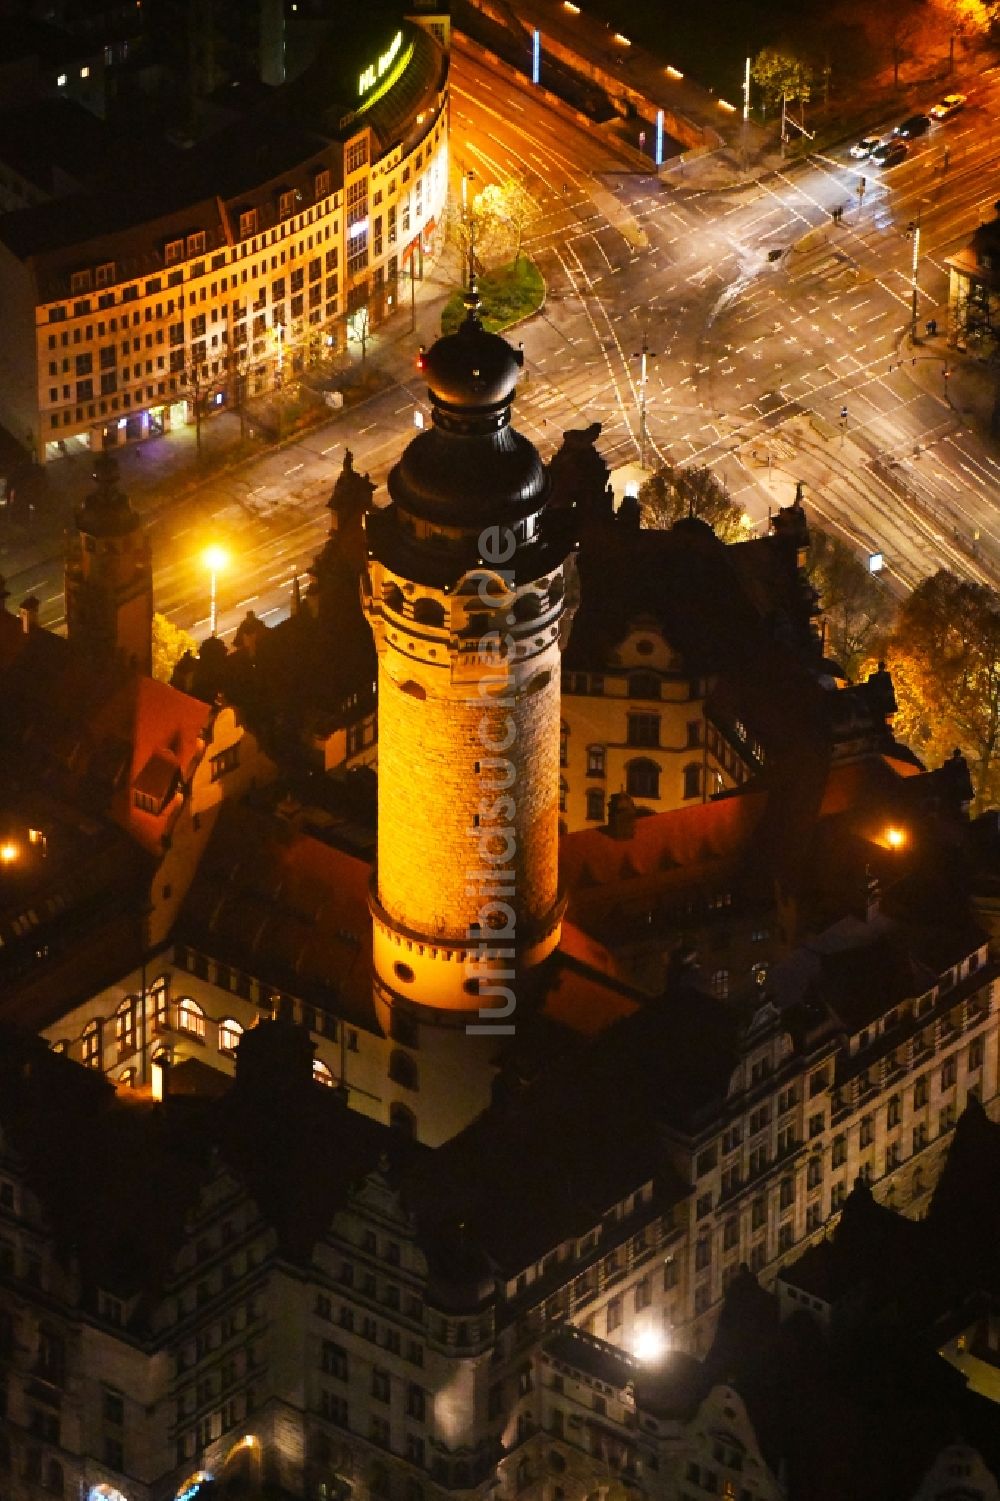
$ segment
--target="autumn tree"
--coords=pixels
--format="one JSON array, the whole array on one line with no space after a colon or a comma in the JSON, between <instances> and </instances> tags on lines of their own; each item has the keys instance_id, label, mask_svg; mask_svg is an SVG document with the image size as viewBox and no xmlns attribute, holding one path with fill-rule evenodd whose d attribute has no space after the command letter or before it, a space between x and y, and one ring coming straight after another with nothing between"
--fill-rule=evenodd
<instances>
[{"instance_id":1,"label":"autumn tree","mask_svg":"<svg viewBox=\"0 0 1000 1501\"><path fill-rule=\"evenodd\" d=\"M709 523L722 541L731 542L748 536L741 508L732 498L726 487L708 467L682 468L665 464L645 481L638 494L642 519L647 527L665 529L687 516L693 516Z\"/></svg>"},{"instance_id":2,"label":"autumn tree","mask_svg":"<svg viewBox=\"0 0 1000 1501\"><path fill-rule=\"evenodd\" d=\"M868 569L849 545L824 531L811 527L807 572L827 624L829 654L844 670L849 680L856 680L863 662L871 656L876 640L890 627L894 613L894 604L884 585Z\"/></svg>"},{"instance_id":3,"label":"autumn tree","mask_svg":"<svg viewBox=\"0 0 1000 1501\"><path fill-rule=\"evenodd\" d=\"M763 95L765 109L780 106L782 100L805 103L810 99L812 84L812 70L809 64L788 49L775 47L764 47L751 62L751 76L758 85Z\"/></svg>"},{"instance_id":4,"label":"autumn tree","mask_svg":"<svg viewBox=\"0 0 1000 1501\"><path fill-rule=\"evenodd\" d=\"M528 190L522 176L511 176L499 184L488 184L475 199L475 212L495 224L498 235L502 238L505 231L516 264L521 256L524 238L539 213L538 204Z\"/></svg>"},{"instance_id":5,"label":"autumn tree","mask_svg":"<svg viewBox=\"0 0 1000 1501\"><path fill-rule=\"evenodd\" d=\"M899 711L894 729L901 739L909 742L930 765L941 764L956 746L967 756L979 809L1000 803L1000 596L988 588L959 578L943 569L921 583L902 605L887 645L887 658L896 690Z\"/></svg>"},{"instance_id":6,"label":"autumn tree","mask_svg":"<svg viewBox=\"0 0 1000 1501\"><path fill-rule=\"evenodd\" d=\"M196 655L199 647L194 637L186 631L176 626L164 614L154 613L152 628L152 675L158 681L169 682L177 663L187 650Z\"/></svg>"}]
</instances>

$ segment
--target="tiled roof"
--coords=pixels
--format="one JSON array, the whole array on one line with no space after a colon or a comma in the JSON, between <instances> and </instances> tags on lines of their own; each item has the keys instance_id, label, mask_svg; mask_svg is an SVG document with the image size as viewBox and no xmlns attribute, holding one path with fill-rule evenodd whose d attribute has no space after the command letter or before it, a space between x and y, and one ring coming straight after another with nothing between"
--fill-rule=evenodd
<instances>
[{"instance_id":1,"label":"tiled roof","mask_svg":"<svg viewBox=\"0 0 1000 1501\"><path fill-rule=\"evenodd\" d=\"M371 866L295 829L280 817L264 815L245 805L226 804L222 809L179 918L176 935L179 940L261 978L299 998L325 1008L370 1031L378 1031L372 1000L371 929L368 896Z\"/></svg>"}]
</instances>

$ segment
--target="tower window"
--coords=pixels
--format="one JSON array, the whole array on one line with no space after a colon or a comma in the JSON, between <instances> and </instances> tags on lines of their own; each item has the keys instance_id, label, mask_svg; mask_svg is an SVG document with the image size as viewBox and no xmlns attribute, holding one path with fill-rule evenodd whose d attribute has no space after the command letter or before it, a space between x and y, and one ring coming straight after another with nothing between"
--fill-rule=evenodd
<instances>
[{"instance_id":1,"label":"tower window","mask_svg":"<svg viewBox=\"0 0 1000 1501\"><path fill-rule=\"evenodd\" d=\"M388 1070L389 1078L404 1087L413 1090L418 1089L418 1071L415 1063L409 1055L396 1049L390 1056Z\"/></svg>"},{"instance_id":2,"label":"tower window","mask_svg":"<svg viewBox=\"0 0 1000 1501\"><path fill-rule=\"evenodd\" d=\"M413 618L416 623L434 627L444 626L445 616L444 606L438 601L431 598L423 598L416 601L413 608Z\"/></svg>"},{"instance_id":3,"label":"tower window","mask_svg":"<svg viewBox=\"0 0 1000 1501\"><path fill-rule=\"evenodd\" d=\"M394 965L394 973L397 979L404 983L409 984L413 982L415 977L412 967L405 963L397 961Z\"/></svg>"}]
</instances>

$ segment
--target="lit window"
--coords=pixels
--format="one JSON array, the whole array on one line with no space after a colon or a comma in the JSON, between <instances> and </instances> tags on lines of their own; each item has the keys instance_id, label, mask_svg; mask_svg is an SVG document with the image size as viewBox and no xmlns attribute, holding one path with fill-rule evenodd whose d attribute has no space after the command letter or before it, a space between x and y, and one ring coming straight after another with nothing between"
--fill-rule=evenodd
<instances>
[{"instance_id":1,"label":"lit window","mask_svg":"<svg viewBox=\"0 0 1000 1501\"><path fill-rule=\"evenodd\" d=\"M101 1044L100 1025L98 1021L93 1020L85 1027L82 1037L81 1048L83 1065L94 1068L101 1068Z\"/></svg>"},{"instance_id":2,"label":"lit window","mask_svg":"<svg viewBox=\"0 0 1000 1501\"><path fill-rule=\"evenodd\" d=\"M183 997L178 1001L177 1014L177 1025L179 1030L203 1040L205 1036L205 1017L201 1009L191 997Z\"/></svg>"},{"instance_id":3,"label":"lit window","mask_svg":"<svg viewBox=\"0 0 1000 1501\"><path fill-rule=\"evenodd\" d=\"M90 74L90 70L89 66L82 66L80 72L80 78L85 79L89 78Z\"/></svg>"},{"instance_id":4,"label":"lit window","mask_svg":"<svg viewBox=\"0 0 1000 1501\"><path fill-rule=\"evenodd\" d=\"M225 1018L219 1024L219 1051L231 1055L235 1052L243 1033L243 1028L240 1023L231 1018Z\"/></svg>"},{"instance_id":5,"label":"lit window","mask_svg":"<svg viewBox=\"0 0 1000 1501\"><path fill-rule=\"evenodd\" d=\"M334 1083L334 1078L328 1066L318 1059L314 1059L312 1067L312 1074L314 1082L319 1083L327 1087L333 1087Z\"/></svg>"},{"instance_id":6,"label":"lit window","mask_svg":"<svg viewBox=\"0 0 1000 1501\"><path fill-rule=\"evenodd\" d=\"M67 81L67 75L64 73L57 76L57 86L61 88L66 86Z\"/></svg>"}]
</instances>

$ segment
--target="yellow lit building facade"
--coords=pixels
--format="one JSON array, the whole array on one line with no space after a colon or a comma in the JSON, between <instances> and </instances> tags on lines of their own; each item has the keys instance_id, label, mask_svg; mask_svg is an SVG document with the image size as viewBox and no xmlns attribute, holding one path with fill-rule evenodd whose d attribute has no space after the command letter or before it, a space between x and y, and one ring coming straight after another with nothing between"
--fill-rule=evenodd
<instances>
[{"instance_id":1,"label":"yellow lit building facade","mask_svg":"<svg viewBox=\"0 0 1000 1501\"><path fill-rule=\"evenodd\" d=\"M72 438L98 449L154 435L290 383L305 366L331 354L391 312L410 276L418 276L443 214L447 184L447 20L435 15L403 20L352 74L357 95L351 106L325 105L305 129L283 117L251 118L192 149L219 161L182 162L203 189L171 208L140 218L140 191L109 204L61 199L6 216L0 227L0 295L7 310L8 348L0 373L0 420L44 462Z\"/></svg>"}]
</instances>

